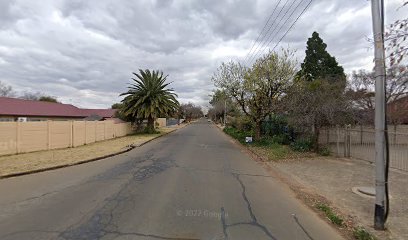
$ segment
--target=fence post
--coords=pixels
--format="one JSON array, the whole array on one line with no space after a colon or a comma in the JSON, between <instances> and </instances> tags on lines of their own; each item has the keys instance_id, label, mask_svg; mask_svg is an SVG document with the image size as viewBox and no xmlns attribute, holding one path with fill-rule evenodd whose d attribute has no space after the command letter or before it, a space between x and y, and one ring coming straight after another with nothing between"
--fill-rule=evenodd
<instances>
[{"instance_id":1,"label":"fence post","mask_svg":"<svg viewBox=\"0 0 408 240\"><path fill-rule=\"evenodd\" d=\"M19 135L21 135L20 131L21 131L20 127L20 123L18 120L16 123L16 152L17 154L20 153L21 149L20 148L21 136Z\"/></svg>"},{"instance_id":2,"label":"fence post","mask_svg":"<svg viewBox=\"0 0 408 240\"><path fill-rule=\"evenodd\" d=\"M328 146L330 143L330 129L332 128L328 127L326 130L327 131L326 134L327 138L327 142L326 142Z\"/></svg>"},{"instance_id":3,"label":"fence post","mask_svg":"<svg viewBox=\"0 0 408 240\"><path fill-rule=\"evenodd\" d=\"M51 146L51 121L49 120L47 120L47 149L50 150Z\"/></svg>"},{"instance_id":4,"label":"fence post","mask_svg":"<svg viewBox=\"0 0 408 240\"><path fill-rule=\"evenodd\" d=\"M344 130L344 138L343 151L344 149L343 153L344 152L343 156L346 157L347 157L347 125L345 125Z\"/></svg>"},{"instance_id":5,"label":"fence post","mask_svg":"<svg viewBox=\"0 0 408 240\"><path fill-rule=\"evenodd\" d=\"M363 142L363 126L364 125L360 124L360 143L362 146Z\"/></svg>"},{"instance_id":6,"label":"fence post","mask_svg":"<svg viewBox=\"0 0 408 240\"><path fill-rule=\"evenodd\" d=\"M337 151L336 153L337 157L340 157L340 134L339 125L336 125L336 145Z\"/></svg>"},{"instance_id":7,"label":"fence post","mask_svg":"<svg viewBox=\"0 0 408 240\"><path fill-rule=\"evenodd\" d=\"M351 129L350 131L351 126L347 126L347 157L348 157L352 156L350 155L351 141Z\"/></svg>"}]
</instances>

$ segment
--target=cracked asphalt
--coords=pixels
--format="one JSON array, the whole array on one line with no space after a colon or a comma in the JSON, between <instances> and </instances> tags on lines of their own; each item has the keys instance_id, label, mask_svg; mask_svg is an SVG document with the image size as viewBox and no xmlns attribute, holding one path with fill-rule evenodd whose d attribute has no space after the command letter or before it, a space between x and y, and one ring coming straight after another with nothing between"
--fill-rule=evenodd
<instances>
[{"instance_id":1,"label":"cracked asphalt","mask_svg":"<svg viewBox=\"0 0 408 240\"><path fill-rule=\"evenodd\" d=\"M0 240L46 239L77 240L88 239L241 239L342 239L339 233L298 200L288 187L272 177L257 163L212 124L202 120L124 154L77 166L8 179L0 180Z\"/></svg>"}]
</instances>

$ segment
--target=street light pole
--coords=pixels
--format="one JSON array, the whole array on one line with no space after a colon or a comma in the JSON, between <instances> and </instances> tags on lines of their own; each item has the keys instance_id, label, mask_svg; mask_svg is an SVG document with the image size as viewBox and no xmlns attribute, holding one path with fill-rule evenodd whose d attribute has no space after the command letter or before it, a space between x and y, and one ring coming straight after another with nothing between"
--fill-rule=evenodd
<instances>
[{"instance_id":1,"label":"street light pole","mask_svg":"<svg viewBox=\"0 0 408 240\"><path fill-rule=\"evenodd\" d=\"M376 168L375 173L375 191L376 195L375 200L375 205L374 228L378 230L384 230L385 218L385 172L385 120L385 66L384 35L383 31L384 27L383 10L383 0L372 0L371 2L374 43L375 63L375 148L376 152L375 159L375 164Z\"/></svg>"}]
</instances>

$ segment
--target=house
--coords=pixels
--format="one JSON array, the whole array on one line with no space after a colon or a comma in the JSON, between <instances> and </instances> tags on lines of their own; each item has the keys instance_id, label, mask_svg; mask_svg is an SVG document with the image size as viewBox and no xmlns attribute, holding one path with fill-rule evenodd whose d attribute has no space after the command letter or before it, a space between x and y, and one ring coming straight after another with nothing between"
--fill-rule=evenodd
<instances>
[{"instance_id":1,"label":"house","mask_svg":"<svg viewBox=\"0 0 408 240\"><path fill-rule=\"evenodd\" d=\"M61 120L90 120L95 121L111 119L114 120L116 109L82 109L69 104L56 103L32 100L27 100L15 98L4 97L0 97L0 121L30 121Z\"/></svg>"},{"instance_id":2,"label":"house","mask_svg":"<svg viewBox=\"0 0 408 240\"><path fill-rule=\"evenodd\" d=\"M388 117L391 121L392 123L397 124L408 124L408 95L397 99L390 103L388 103L387 108Z\"/></svg>"}]
</instances>

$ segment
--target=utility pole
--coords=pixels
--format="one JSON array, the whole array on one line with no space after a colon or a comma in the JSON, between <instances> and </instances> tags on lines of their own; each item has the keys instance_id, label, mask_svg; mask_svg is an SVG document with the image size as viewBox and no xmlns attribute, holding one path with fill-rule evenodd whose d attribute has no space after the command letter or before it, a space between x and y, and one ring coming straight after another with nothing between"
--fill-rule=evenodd
<instances>
[{"instance_id":1,"label":"utility pole","mask_svg":"<svg viewBox=\"0 0 408 240\"><path fill-rule=\"evenodd\" d=\"M384 37L383 0L372 0L371 2L374 43L375 63L375 148L376 152L375 157L375 164L376 168L375 173L376 174L375 179L375 205L374 228L377 230L384 230L385 218L385 161L385 120L385 64Z\"/></svg>"}]
</instances>

